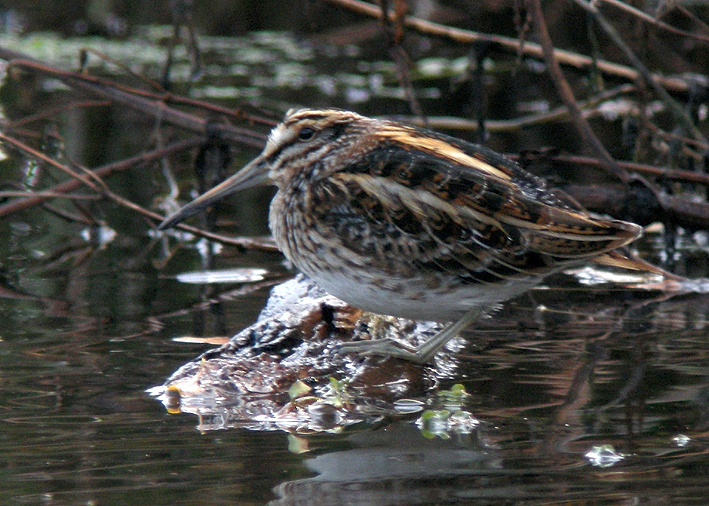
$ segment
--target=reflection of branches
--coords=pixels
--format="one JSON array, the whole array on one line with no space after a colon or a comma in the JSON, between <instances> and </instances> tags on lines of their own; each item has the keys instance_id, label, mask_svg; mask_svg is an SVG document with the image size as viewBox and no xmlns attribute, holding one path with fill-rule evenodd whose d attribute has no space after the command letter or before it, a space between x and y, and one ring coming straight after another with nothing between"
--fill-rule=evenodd
<instances>
[{"instance_id":1,"label":"reflection of branches","mask_svg":"<svg viewBox=\"0 0 709 506\"><path fill-rule=\"evenodd\" d=\"M224 292L213 295L210 298L202 300L190 307L159 315L152 316L159 321L167 319L190 314L208 309L216 304L234 300L264 289L269 288L283 280L279 278L259 282L245 285L235 289L230 289Z\"/></svg>"},{"instance_id":2,"label":"reflection of branches","mask_svg":"<svg viewBox=\"0 0 709 506\"><path fill-rule=\"evenodd\" d=\"M179 43L181 27L184 26L188 33L188 39L186 45L187 53L189 57L191 65L191 75L192 79L197 79L203 70L202 58L197 39L192 12L193 5L191 1L183 0L178 0L169 2L173 20L173 35L168 44L168 52L162 75L163 86L169 88L171 70L174 59L174 52L175 46Z\"/></svg>"},{"instance_id":3,"label":"reflection of branches","mask_svg":"<svg viewBox=\"0 0 709 506\"><path fill-rule=\"evenodd\" d=\"M657 313L662 305L678 295L669 293L634 304L626 309L613 323L611 328L604 334L594 339L586 346L587 356L574 370L574 377L563 401L555 411L553 421L555 429L550 431L545 450L558 447L561 442L559 438L568 439L566 427L572 425L580 428L577 418L585 412L591 412L596 416L619 405L636 403L631 406L641 413L645 403L639 395L645 384L648 367L648 355L645 349L643 339L648 332L658 331L655 327L651 327L648 322L652 322L652 314ZM616 345L620 340L634 338L638 341L632 348L632 361L627 372L621 376L622 382L618 385L616 396L596 408L592 406L592 387L599 365L609 360L612 345ZM641 424L642 420L628 419L628 436L632 436L640 427L633 427L633 423ZM605 432L606 428L596 427L596 433Z\"/></svg>"}]
</instances>

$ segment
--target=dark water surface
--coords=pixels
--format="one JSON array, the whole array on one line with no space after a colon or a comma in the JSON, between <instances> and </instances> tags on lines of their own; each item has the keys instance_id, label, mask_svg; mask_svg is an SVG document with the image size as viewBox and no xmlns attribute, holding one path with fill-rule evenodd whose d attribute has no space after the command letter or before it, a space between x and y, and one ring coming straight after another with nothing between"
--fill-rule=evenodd
<instances>
[{"instance_id":1,"label":"dark water surface","mask_svg":"<svg viewBox=\"0 0 709 506\"><path fill-rule=\"evenodd\" d=\"M535 291L535 302L519 301L502 310L459 356L458 368L442 389L461 383L468 393L457 407L473 419L457 424L444 416L427 420L420 412L371 425L359 424L338 434L289 435L285 432L232 429L200 432L205 425L196 415L170 414L145 389L162 383L179 365L195 357L205 347L172 342L172 336L193 334L195 314L169 315L154 309L161 306L188 306L195 298L194 289L139 269L123 269L132 252L108 246L75 268L41 272L20 272L12 286L21 286L31 296L8 290L2 303L2 395L0 499L3 504L259 504L531 504L706 504L708 496L709 365L707 321L708 297L694 294L669 297L653 292L590 288ZM261 291L224 305L230 329L252 322L265 293Z\"/></svg>"},{"instance_id":2,"label":"dark water surface","mask_svg":"<svg viewBox=\"0 0 709 506\"><path fill-rule=\"evenodd\" d=\"M245 282L217 285L208 294L198 285L178 282L173 275L201 268L196 250L184 247L169 261L165 250L175 247L176 240L152 237L144 221L103 203L102 212L115 236L111 241L89 241L83 227L38 208L2 219L0 226L0 504L26 505L320 504L633 505L709 505L709 297L702 283L673 292L602 282L586 271L566 276L506 306L469 335L468 344L457 354L449 376L432 378L426 394L401 403L398 416L383 416L342 429L310 434L289 434L287 430L206 429L236 425L167 410L146 390L162 384L177 368L209 349L209 345L175 342L173 337L230 335L255 321L270 288ZM354 108L378 91L391 99L390 68L376 62L359 62L359 69L386 69L363 78L350 72L319 74L317 69L339 59L344 66L358 67L356 49L335 49L330 59L281 35L262 34L234 42L242 59L262 71L261 80L272 93L251 86L259 74L237 76L235 83L212 77L211 85L191 92L199 98L238 92L275 108L305 102L307 93L324 92L312 101ZM86 119L104 137L76 139L69 132L88 124L66 116L59 123L70 149L86 158L117 157L142 150L143 132ZM227 251L216 267L266 268L272 281L288 276L279 254ZM706 275L706 235L685 236L681 256L685 271ZM32 162L14 154L3 162L3 177L30 182L37 171ZM164 184L156 172L115 183L149 195ZM265 194L256 204L254 233L264 233ZM273 55L290 54L291 66L280 68L270 62ZM651 234L643 248L651 249L658 236ZM453 59L437 62L449 69L458 64ZM201 304L223 295L223 304ZM186 165L175 171L189 178ZM238 165L254 154L244 152Z\"/></svg>"}]
</instances>

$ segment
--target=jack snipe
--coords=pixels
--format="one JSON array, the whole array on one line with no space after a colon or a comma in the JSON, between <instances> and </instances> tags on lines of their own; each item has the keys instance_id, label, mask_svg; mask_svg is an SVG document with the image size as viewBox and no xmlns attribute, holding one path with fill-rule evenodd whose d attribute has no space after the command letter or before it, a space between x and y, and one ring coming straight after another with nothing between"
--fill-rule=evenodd
<instances>
[{"instance_id":1,"label":"jack snipe","mask_svg":"<svg viewBox=\"0 0 709 506\"><path fill-rule=\"evenodd\" d=\"M388 339L349 343L340 350L401 357L420 363L428 362L449 340L475 320L482 312L535 286L545 275L605 254L640 237L641 226L591 215L562 193L548 189L543 182L508 159L488 149L427 130L369 118L348 111L306 109L288 112L283 122L272 130L263 153L232 177L179 210L159 226L167 228L231 193L260 184L273 183L279 189L271 204L269 222L276 243L289 260L327 292L360 309L409 319L454 322L416 349Z\"/></svg>"}]
</instances>

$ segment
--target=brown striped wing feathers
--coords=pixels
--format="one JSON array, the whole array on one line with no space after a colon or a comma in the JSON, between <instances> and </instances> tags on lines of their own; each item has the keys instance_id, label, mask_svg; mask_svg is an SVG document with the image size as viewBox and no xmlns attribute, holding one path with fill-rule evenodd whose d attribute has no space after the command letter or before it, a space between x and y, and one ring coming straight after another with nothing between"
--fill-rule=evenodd
<instances>
[{"instance_id":1,"label":"brown striped wing feathers","mask_svg":"<svg viewBox=\"0 0 709 506\"><path fill-rule=\"evenodd\" d=\"M388 260L381 265L391 265L394 274L410 265L460 276L463 282L493 282L505 278L547 273L575 260L596 256L626 244L639 236L641 228L629 223L591 216L547 189L543 182L504 157L484 148L444 136L382 122L382 127L372 133L379 142L326 179L316 183L313 188L314 216L341 238L344 246L362 254Z\"/></svg>"}]
</instances>

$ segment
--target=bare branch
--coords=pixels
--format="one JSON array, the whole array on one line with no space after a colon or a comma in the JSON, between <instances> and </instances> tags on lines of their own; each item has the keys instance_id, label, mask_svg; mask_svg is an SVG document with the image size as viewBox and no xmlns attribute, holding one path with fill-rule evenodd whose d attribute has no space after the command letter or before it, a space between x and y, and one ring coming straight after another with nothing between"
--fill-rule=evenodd
<instances>
[{"instance_id":1,"label":"bare branch","mask_svg":"<svg viewBox=\"0 0 709 506\"><path fill-rule=\"evenodd\" d=\"M574 96L570 85L564 76L558 63L555 59L553 45L550 39L541 7L541 0L531 0L531 4L534 14L535 31L543 49L543 53L547 68L562 100L568 109L579 133L585 141L605 163L608 170L623 182L627 182L629 176L615 161L592 130L588 122L583 116Z\"/></svg>"},{"instance_id":2,"label":"bare branch","mask_svg":"<svg viewBox=\"0 0 709 506\"><path fill-rule=\"evenodd\" d=\"M404 21L404 25L421 33L444 38L467 44L475 42L488 42L497 44L516 53L520 51L526 55L542 58L544 54L540 45L526 40L522 45L519 40L514 38L488 34L450 27L411 16L407 16ZM588 68L595 65L602 72L635 81L639 76L639 72L632 68L604 60L594 60L593 58L566 50L554 49L554 57L559 63L579 68ZM325 0L326 2L340 6L370 17L379 19L382 11L376 6L357 0ZM652 75L653 80L662 86L675 92L688 92L688 85L683 79L668 77L660 75Z\"/></svg>"},{"instance_id":3,"label":"bare branch","mask_svg":"<svg viewBox=\"0 0 709 506\"><path fill-rule=\"evenodd\" d=\"M704 136L694 123L687 113L653 77L649 70L628 46L622 38L595 6L584 0L571 0L575 3L591 14L599 25L613 41L631 63L637 70L639 75L659 96L675 117L680 124L697 139L704 143L708 142Z\"/></svg>"}]
</instances>

